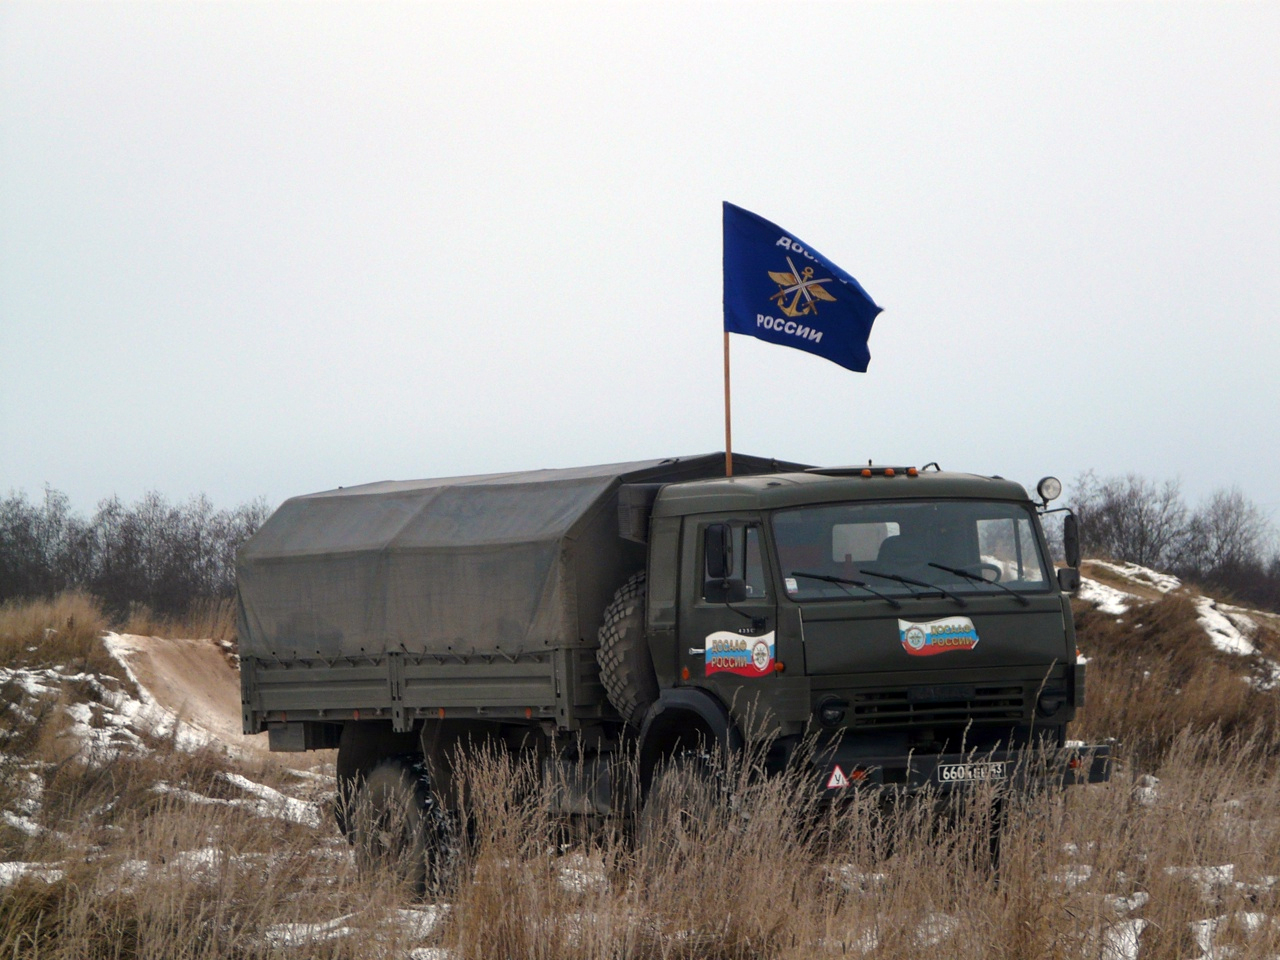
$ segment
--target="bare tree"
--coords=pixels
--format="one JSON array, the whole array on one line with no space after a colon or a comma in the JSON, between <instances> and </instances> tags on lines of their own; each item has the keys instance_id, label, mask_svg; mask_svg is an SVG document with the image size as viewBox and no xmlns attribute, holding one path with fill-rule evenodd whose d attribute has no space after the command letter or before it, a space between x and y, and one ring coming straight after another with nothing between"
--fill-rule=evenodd
<instances>
[{"instance_id":1,"label":"bare tree","mask_svg":"<svg viewBox=\"0 0 1280 960\"><path fill-rule=\"evenodd\" d=\"M1136 563L1144 566L1170 568L1181 563L1187 548L1188 512L1177 481L1170 480L1160 485L1136 474L1100 479L1089 470L1074 482L1075 493L1071 505L1080 522L1082 548L1086 555Z\"/></svg>"},{"instance_id":2,"label":"bare tree","mask_svg":"<svg viewBox=\"0 0 1280 960\"><path fill-rule=\"evenodd\" d=\"M1238 486L1227 490L1216 491L1205 504L1196 511L1189 523L1188 566L1194 567L1206 578L1250 566L1262 567L1266 560L1265 554L1273 542L1273 532L1269 519L1263 510L1246 498Z\"/></svg>"},{"instance_id":3,"label":"bare tree","mask_svg":"<svg viewBox=\"0 0 1280 960\"><path fill-rule=\"evenodd\" d=\"M158 493L151 491L130 507L115 497L101 501L90 521L72 512L67 496L48 487L42 502L32 502L19 492L0 500L0 601L15 597L49 595L70 587L85 587L98 596L113 615L122 615L134 603L144 603L162 614L182 613L197 599L232 596L235 589L235 548L257 530L271 512L262 498L230 510L216 510L203 494L175 506Z\"/></svg>"}]
</instances>

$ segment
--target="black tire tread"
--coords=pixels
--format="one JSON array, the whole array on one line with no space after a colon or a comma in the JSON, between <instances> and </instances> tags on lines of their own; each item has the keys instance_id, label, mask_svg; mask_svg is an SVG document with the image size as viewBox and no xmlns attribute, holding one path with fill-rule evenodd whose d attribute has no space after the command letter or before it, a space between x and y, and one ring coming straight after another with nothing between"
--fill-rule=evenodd
<instances>
[{"instance_id":1,"label":"black tire tread","mask_svg":"<svg viewBox=\"0 0 1280 960\"><path fill-rule=\"evenodd\" d=\"M658 686L644 633L644 612L646 592L646 573L641 571L629 578L617 592L605 612L599 632L597 659L609 701L627 722L638 726L649 706L658 698Z\"/></svg>"}]
</instances>

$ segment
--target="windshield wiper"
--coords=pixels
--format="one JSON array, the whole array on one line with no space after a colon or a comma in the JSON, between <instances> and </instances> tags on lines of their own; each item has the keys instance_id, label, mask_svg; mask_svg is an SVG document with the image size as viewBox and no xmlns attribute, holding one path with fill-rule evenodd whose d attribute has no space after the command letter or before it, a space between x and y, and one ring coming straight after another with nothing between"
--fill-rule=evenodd
<instances>
[{"instance_id":1,"label":"windshield wiper","mask_svg":"<svg viewBox=\"0 0 1280 960\"><path fill-rule=\"evenodd\" d=\"M899 575L858 569L859 574L892 580L906 584L920 586L933 590L954 601L962 608L967 607L967 602L939 585Z\"/></svg>"},{"instance_id":2,"label":"windshield wiper","mask_svg":"<svg viewBox=\"0 0 1280 960\"><path fill-rule=\"evenodd\" d=\"M1024 596L1014 591L998 581L992 581L964 569L951 567L933 562L929 562L928 565L973 581L996 586L1012 596L1024 606L1029 605L1030 601Z\"/></svg>"},{"instance_id":3,"label":"windshield wiper","mask_svg":"<svg viewBox=\"0 0 1280 960\"><path fill-rule=\"evenodd\" d=\"M800 577L829 582L842 586L848 584L863 589L884 600L897 610L901 608L901 603L893 598L883 594L873 588L864 581L833 576L808 573L796 571L791 571L790 577Z\"/></svg>"}]
</instances>

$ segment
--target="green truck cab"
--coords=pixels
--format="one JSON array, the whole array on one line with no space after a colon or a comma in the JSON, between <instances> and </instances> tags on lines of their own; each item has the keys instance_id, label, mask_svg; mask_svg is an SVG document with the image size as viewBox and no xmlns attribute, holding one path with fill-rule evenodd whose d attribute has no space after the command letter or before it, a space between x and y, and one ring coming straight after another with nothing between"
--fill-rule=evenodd
<instances>
[{"instance_id":1,"label":"green truck cab","mask_svg":"<svg viewBox=\"0 0 1280 960\"><path fill-rule=\"evenodd\" d=\"M1034 502L1020 485L995 477L889 467L823 468L735 454L735 476L723 477L723 454L635 463L370 485L293 498L238 553L239 631L245 733L268 732L272 750L338 749L339 789L349 801L402 784L436 805L451 802L449 759L458 745L488 739L573 770L563 801L566 813L616 810L623 761L638 755L641 793L665 758L711 747L734 750L759 737L770 740L769 764L783 768L808 736L819 744L808 756L814 785L834 798L847 790L946 791L987 780L1087 783L1108 778L1109 750L1067 740L1067 726L1084 700L1085 665L1076 648L1068 594L1078 582L1073 517L1064 525L1069 567L1055 572L1038 515L1048 501Z\"/></svg>"}]
</instances>

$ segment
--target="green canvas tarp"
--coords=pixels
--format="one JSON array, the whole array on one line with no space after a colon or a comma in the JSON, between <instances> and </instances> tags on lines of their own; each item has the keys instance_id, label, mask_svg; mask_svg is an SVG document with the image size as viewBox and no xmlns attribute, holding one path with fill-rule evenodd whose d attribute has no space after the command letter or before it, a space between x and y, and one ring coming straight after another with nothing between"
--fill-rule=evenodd
<instances>
[{"instance_id":1,"label":"green canvas tarp","mask_svg":"<svg viewBox=\"0 0 1280 960\"><path fill-rule=\"evenodd\" d=\"M661 483L723 476L723 453L585 467L414 481L382 482L296 497L285 502L237 553L240 655L277 660L374 657L396 651L417 654L514 657L552 648L595 644L601 614L618 587L645 563L645 546L621 538L618 528L618 488L625 483ZM735 473L751 474L795 468L794 464L735 454Z\"/></svg>"}]
</instances>

